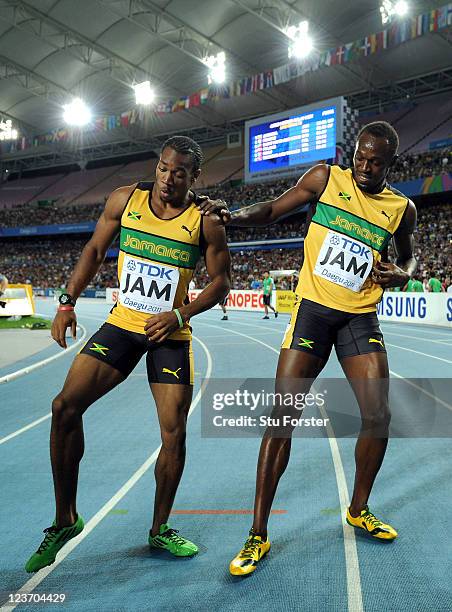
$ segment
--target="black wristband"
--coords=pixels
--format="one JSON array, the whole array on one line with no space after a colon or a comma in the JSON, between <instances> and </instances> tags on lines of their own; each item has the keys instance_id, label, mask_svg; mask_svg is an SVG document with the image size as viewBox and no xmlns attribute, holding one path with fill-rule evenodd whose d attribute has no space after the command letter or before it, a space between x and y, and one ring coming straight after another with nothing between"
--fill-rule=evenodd
<instances>
[{"instance_id":1,"label":"black wristband","mask_svg":"<svg viewBox=\"0 0 452 612\"><path fill-rule=\"evenodd\" d=\"M74 307L75 307L76 303L76 301L70 294L66 293L62 293L59 297L58 300L61 305L70 305Z\"/></svg>"}]
</instances>

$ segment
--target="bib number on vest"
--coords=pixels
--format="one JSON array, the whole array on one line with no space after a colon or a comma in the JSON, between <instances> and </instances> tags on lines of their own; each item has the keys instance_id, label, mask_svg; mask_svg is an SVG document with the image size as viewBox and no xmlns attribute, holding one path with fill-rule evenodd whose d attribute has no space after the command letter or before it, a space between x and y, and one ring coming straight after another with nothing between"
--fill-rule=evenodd
<instances>
[{"instance_id":1,"label":"bib number on vest","mask_svg":"<svg viewBox=\"0 0 452 612\"><path fill-rule=\"evenodd\" d=\"M130 309L151 314L156 314L172 310L179 279L179 270L157 262L147 262L125 255L121 275L118 302Z\"/></svg>"},{"instance_id":2,"label":"bib number on vest","mask_svg":"<svg viewBox=\"0 0 452 612\"><path fill-rule=\"evenodd\" d=\"M361 242L339 233L329 230L320 250L314 270L314 274L336 284L356 292L360 291L364 283L371 271L373 264L373 254L371 248Z\"/></svg>"}]
</instances>

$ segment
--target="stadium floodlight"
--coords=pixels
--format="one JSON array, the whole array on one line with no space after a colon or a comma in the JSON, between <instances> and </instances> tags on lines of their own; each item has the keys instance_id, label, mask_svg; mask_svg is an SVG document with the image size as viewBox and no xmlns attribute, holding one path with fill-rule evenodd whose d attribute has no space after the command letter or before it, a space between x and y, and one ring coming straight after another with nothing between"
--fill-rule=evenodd
<instances>
[{"instance_id":1,"label":"stadium floodlight","mask_svg":"<svg viewBox=\"0 0 452 612\"><path fill-rule=\"evenodd\" d=\"M289 26L286 30L286 34L290 40L288 47L288 57L299 59L306 57L312 51L313 43L311 38L308 33L309 26L308 21L302 21L296 26Z\"/></svg>"},{"instance_id":2,"label":"stadium floodlight","mask_svg":"<svg viewBox=\"0 0 452 612\"><path fill-rule=\"evenodd\" d=\"M154 100L155 96L154 92L151 87L150 81L148 80L133 86L134 91L135 95L136 104L141 105L150 105Z\"/></svg>"},{"instance_id":3,"label":"stadium floodlight","mask_svg":"<svg viewBox=\"0 0 452 612\"><path fill-rule=\"evenodd\" d=\"M64 112L63 117L66 123L70 125L79 126L83 126L90 122L91 118L91 112L84 102L79 98L75 98L72 102L68 104L63 106Z\"/></svg>"},{"instance_id":4,"label":"stadium floodlight","mask_svg":"<svg viewBox=\"0 0 452 612\"><path fill-rule=\"evenodd\" d=\"M209 67L208 82L209 85L213 83L221 84L225 81L226 75L226 66L225 68L226 57L224 52L220 52L216 55L208 56L203 60L205 64Z\"/></svg>"},{"instance_id":5,"label":"stadium floodlight","mask_svg":"<svg viewBox=\"0 0 452 612\"><path fill-rule=\"evenodd\" d=\"M399 0L399 1L395 3L394 8L395 12L397 15L402 17L406 15L408 11L408 5L406 1L404 0Z\"/></svg>"},{"instance_id":6,"label":"stadium floodlight","mask_svg":"<svg viewBox=\"0 0 452 612\"><path fill-rule=\"evenodd\" d=\"M385 25L391 22L394 16L400 17L404 17L408 12L409 8L408 3L404 0L383 0L380 9L381 17L383 25Z\"/></svg>"},{"instance_id":7,"label":"stadium floodlight","mask_svg":"<svg viewBox=\"0 0 452 612\"><path fill-rule=\"evenodd\" d=\"M18 138L18 131L12 127L12 121L8 119L8 120L4 121L0 121L0 141L15 140Z\"/></svg>"}]
</instances>

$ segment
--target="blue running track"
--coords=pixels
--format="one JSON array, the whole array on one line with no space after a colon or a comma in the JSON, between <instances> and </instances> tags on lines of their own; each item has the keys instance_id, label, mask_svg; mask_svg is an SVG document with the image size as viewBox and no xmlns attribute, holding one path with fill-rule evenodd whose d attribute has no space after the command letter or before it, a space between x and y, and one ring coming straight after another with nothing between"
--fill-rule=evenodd
<instances>
[{"instance_id":1,"label":"blue running track","mask_svg":"<svg viewBox=\"0 0 452 612\"><path fill-rule=\"evenodd\" d=\"M345 524L342 509L351 493L354 472L353 439L294 439L291 460L278 490L269 527L272 550L253 575L244 579L229 576L228 564L242 546L253 517L238 511L252 510L259 439L209 439L201 436L201 383L204 376L217 378L250 377L273 378L287 316L262 322L260 314L229 312L229 322L220 322L220 311L211 311L193 319L196 380L194 408L188 426L186 466L170 523L200 546L200 554L192 559L176 559L161 551L150 552L147 544L154 494L153 468L160 441L155 407L148 386L143 361L128 380L88 410L84 420L86 451L80 470L78 508L87 523L80 541L61 558L70 545L62 550L53 566L30 577L22 566L41 541L43 529L53 523L54 503L48 444L51 400L61 388L74 352L26 375L0 386L0 461L1 483L0 609L10 593L66 594L65 604L21 603L18 610L108 611L221 610L239 612L250 610L329 612L452 611L451 503L451 438L392 439L371 498L371 509L398 529L400 537L391 545L362 537ZM382 325L393 377L452 377L452 331L444 329L391 323ZM108 306L86 302L79 307L79 321L91 336L105 318ZM60 351L56 347L0 371L0 376ZM321 376L343 376L333 355ZM46 301L38 302L38 311L51 314L54 306ZM22 428L41 419L37 424L21 432Z\"/></svg>"}]
</instances>

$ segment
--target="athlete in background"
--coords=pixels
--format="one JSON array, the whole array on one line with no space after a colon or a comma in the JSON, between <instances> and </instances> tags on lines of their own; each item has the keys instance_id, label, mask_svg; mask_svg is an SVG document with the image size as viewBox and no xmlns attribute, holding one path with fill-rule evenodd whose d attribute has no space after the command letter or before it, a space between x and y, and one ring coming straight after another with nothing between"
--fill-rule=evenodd
<instances>
[{"instance_id":1,"label":"athlete in background","mask_svg":"<svg viewBox=\"0 0 452 612\"><path fill-rule=\"evenodd\" d=\"M225 223L240 226L266 226L303 204L310 203L306 224L303 261L296 293L295 307L282 344L276 376L276 391L283 393L293 380L300 379L295 392L306 393L327 362L333 345L344 372L351 384L360 408L362 424L355 450L356 472L352 499L346 515L346 522L378 539L391 540L398 536L396 530L375 517L368 507L368 498L386 452L390 419L388 400L389 374L386 350L376 314L376 304L380 301L385 288L404 286L417 268L413 252L413 233L416 223L416 208L408 198L387 184L387 175L397 157L398 135L392 126L385 122L374 122L363 127L358 137L351 169L320 164L310 169L295 186L276 199L246 207L232 213L220 201L201 204L204 214L218 213ZM292 429L288 428L282 433L268 428L262 440L258 463L253 525L244 547L229 565L233 575L250 574L270 548L267 532L267 522L278 483L287 466L290 454ZM397 262L384 262L388 244L392 239ZM275 406L274 414L284 414L281 406Z\"/></svg>"},{"instance_id":2,"label":"athlete in background","mask_svg":"<svg viewBox=\"0 0 452 612\"><path fill-rule=\"evenodd\" d=\"M265 314L263 319L269 319L268 312L268 307L272 310L276 318L278 317L278 313L275 308L271 304L271 300L272 292L274 288L274 283L273 279L270 275L270 271L264 271L264 278L262 283L263 289L263 296L264 310Z\"/></svg>"},{"instance_id":3,"label":"athlete in background","mask_svg":"<svg viewBox=\"0 0 452 612\"><path fill-rule=\"evenodd\" d=\"M228 320L228 317L226 307L229 294L227 294L224 298L224 299L219 302L219 306L221 307L223 314L223 316L221 320L226 321Z\"/></svg>"},{"instance_id":4,"label":"athlete in background","mask_svg":"<svg viewBox=\"0 0 452 612\"><path fill-rule=\"evenodd\" d=\"M167 522L185 463L186 421L192 398L194 370L189 319L218 303L230 290L230 260L223 224L217 219L203 219L195 204L197 197L191 189L200 173L202 153L198 144L189 138L176 136L166 141L162 148L153 184L142 182L115 190L108 199L92 237L85 247L67 285L67 292L59 296L60 306L52 325L52 336L61 347L66 348L65 331L70 328L75 339L77 321L74 309L78 297L97 273L113 240L120 234L120 250L118 258L119 297L107 320L86 344L74 361L61 391L53 401L50 445L56 504L56 517L37 551L27 562L26 571L33 572L53 563L57 553L65 543L83 530L84 523L76 508L76 498L79 463L83 456L84 444L82 417L88 407L126 379L145 353L149 383L157 406L162 444L155 466L156 487L153 522L148 540L151 547L165 549L177 556L191 556L198 551L197 546L177 533ZM211 282L192 303L187 299L188 287L200 254L204 254L206 266Z\"/></svg>"}]
</instances>

